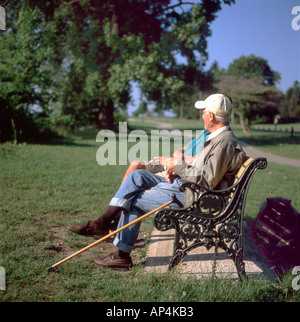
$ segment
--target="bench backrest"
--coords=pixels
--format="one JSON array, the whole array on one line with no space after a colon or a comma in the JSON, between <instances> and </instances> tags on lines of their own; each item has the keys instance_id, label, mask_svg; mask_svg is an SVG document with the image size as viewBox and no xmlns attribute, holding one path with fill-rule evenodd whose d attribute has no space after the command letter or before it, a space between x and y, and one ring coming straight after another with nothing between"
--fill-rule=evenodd
<instances>
[{"instance_id":1,"label":"bench backrest","mask_svg":"<svg viewBox=\"0 0 300 322\"><path fill-rule=\"evenodd\" d=\"M253 176L257 169L263 169L266 167L267 163L265 158L255 158L248 157L245 162L244 162L235 176L234 182L232 186L225 189L224 190L206 191L198 195L198 201L196 201L199 214L205 214L201 211L209 208L209 214L207 214L206 218L216 219L217 217L222 216L222 218L225 213L230 216L233 213L239 208L239 212L243 215L247 193Z\"/></svg>"},{"instance_id":2,"label":"bench backrest","mask_svg":"<svg viewBox=\"0 0 300 322\"><path fill-rule=\"evenodd\" d=\"M237 182L240 178L244 172L247 167L254 159L250 157L248 157L248 158L242 165L238 172L235 176L234 184L237 183Z\"/></svg>"}]
</instances>

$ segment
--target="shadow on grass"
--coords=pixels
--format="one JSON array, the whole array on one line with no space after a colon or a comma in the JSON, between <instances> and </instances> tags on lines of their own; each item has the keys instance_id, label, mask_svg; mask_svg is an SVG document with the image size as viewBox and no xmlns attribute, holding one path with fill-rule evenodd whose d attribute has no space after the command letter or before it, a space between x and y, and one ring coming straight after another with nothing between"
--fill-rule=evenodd
<instances>
[{"instance_id":1,"label":"shadow on grass","mask_svg":"<svg viewBox=\"0 0 300 322\"><path fill-rule=\"evenodd\" d=\"M45 145L56 146L66 146L87 147L92 147L95 145L84 142L80 142L81 139L79 138L66 137L57 135L53 135L46 138L40 138L42 137L36 138L31 138L25 141L21 141L16 143L10 142L10 141L2 143L3 146L8 145L29 144Z\"/></svg>"},{"instance_id":2,"label":"shadow on grass","mask_svg":"<svg viewBox=\"0 0 300 322\"><path fill-rule=\"evenodd\" d=\"M52 130L50 130L44 133L40 133L33 137L28 138L25 142L29 144L51 145L56 146L60 145L65 146L87 147L91 147L94 145L87 142L88 140L92 140L96 141L97 130L92 131L90 130L79 131L79 130L74 131L70 131L64 135L59 133ZM25 143L23 142L17 142L20 143Z\"/></svg>"},{"instance_id":3,"label":"shadow on grass","mask_svg":"<svg viewBox=\"0 0 300 322\"><path fill-rule=\"evenodd\" d=\"M268 145L271 146L275 146L281 144L291 144L296 145L300 144L300 135L298 134L293 136L293 137L286 135L275 134L273 133L261 135L254 133L250 136L241 136L240 139L249 145L254 146L264 146Z\"/></svg>"},{"instance_id":4,"label":"shadow on grass","mask_svg":"<svg viewBox=\"0 0 300 322\"><path fill-rule=\"evenodd\" d=\"M67 146L86 147L93 147L94 145L92 144L80 142L78 139L69 138L65 137L61 137L59 138L54 138L46 142L40 142L40 144L43 144L56 146L60 145Z\"/></svg>"}]
</instances>

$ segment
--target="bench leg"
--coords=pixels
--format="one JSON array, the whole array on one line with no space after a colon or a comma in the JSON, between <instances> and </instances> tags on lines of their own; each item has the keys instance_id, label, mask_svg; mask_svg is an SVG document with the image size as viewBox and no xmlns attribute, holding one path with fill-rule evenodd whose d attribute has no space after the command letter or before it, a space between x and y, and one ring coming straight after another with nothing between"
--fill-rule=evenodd
<instances>
[{"instance_id":1,"label":"bench leg","mask_svg":"<svg viewBox=\"0 0 300 322\"><path fill-rule=\"evenodd\" d=\"M216 245L216 241L213 241L214 238L209 238L204 241L193 242L193 244L183 248L179 241L184 239L180 238L180 234L176 231L175 237L174 248L174 254L169 264L169 269L172 269L178 265L189 252L193 249L204 246L208 251L212 247ZM245 265L243 257L243 249L241 245L235 249L227 247L229 246L223 241L218 241L217 243L218 247L224 250L233 261L235 265L238 275L240 281L247 279L247 277L245 269Z\"/></svg>"},{"instance_id":2,"label":"bench leg","mask_svg":"<svg viewBox=\"0 0 300 322\"><path fill-rule=\"evenodd\" d=\"M225 250L229 256L233 261L235 265L238 275L240 281L242 281L247 278L246 272L245 269L245 265L243 257L243 248L241 247L236 250L229 249L225 243L224 242L223 247L220 247Z\"/></svg>"},{"instance_id":3,"label":"bench leg","mask_svg":"<svg viewBox=\"0 0 300 322\"><path fill-rule=\"evenodd\" d=\"M240 281L241 281L247 278L246 272L245 269L245 264L243 258L243 249L240 249L234 256L233 260L235 264L238 274Z\"/></svg>"}]
</instances>

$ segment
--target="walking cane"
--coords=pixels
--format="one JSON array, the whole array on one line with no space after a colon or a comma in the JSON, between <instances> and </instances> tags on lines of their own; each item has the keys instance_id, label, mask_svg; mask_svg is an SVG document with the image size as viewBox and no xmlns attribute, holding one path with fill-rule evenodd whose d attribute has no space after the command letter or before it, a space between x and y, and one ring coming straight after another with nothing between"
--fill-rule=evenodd
<instances>
[{"instance_id":1,"label":"walking cane","mask_svg":"<svg viewBox=\"0 0 300 322\"><path fill-rule=\"evenodd\" d=\"M46 270L50 271L54 269L56 267L63 263L80 254L96 245L105 240L115 235L121 231L124 230L130 226L144 219L159 210L166 207L171 204L175 203L180 206L183 206L177 198L175 194L172 195L172 200L143 215L135 220L112 232L98 240L78 251L60 261L53 265L46 268Z\"/></svg>"}]
</instances>

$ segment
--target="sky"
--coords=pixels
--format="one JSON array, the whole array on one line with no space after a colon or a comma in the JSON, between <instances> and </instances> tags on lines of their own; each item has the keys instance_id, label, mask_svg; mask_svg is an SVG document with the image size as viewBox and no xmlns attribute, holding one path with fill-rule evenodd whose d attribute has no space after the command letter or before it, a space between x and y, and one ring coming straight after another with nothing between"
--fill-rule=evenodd
<instances>
[{"instance_id":1,"label":"sky","mask_svg":"<svg viewBox=\"0 0 300 322\"><path fill-rule=\"evenodd\" d=\"M236 4L229 6L225 4L211 25L212 36L208 38L208 45L207 50L210 57L205 68L209 68L214 61L218 61L219 67L227 69L228 65L238 58L243 55L247 56L251 54L261 57L267 60L271 68L281 74L281 81L276 86L284 92L293 85L295 80L300 81L300 30L294 30L292 26L293 19L295 25L300 27L300 11L295 14L291 14L294 7L300 6L300 0L236 0ZM139 94L135 87L133 95L133 103L129 106L128 110L129 116L138 107L139 101L138 102Z\"/></svg>"},{"instance_id":2,"label":"sky","mask_svg":"<svg viewBox=\"0 0 300 322\"><path fill-rule=\"evenodd\" d=\"M292 27L292 20L297 17L300 13L293 15L292 10L295 6L300 6L300 0L236 0L236 5L224 6L211 26L212 36L208 38L208 47L209 59L207 66L209 67L214 60L218 62L220 67L225 68L235 59L242 55L246 56L252 54L267 59L271 68L281 74L281 82L276 86L284 92L291 86L295 80L300 80L300 29L295 31ZM300 16L297 24L300 26Z\"/></svg>"}]
</instances>

